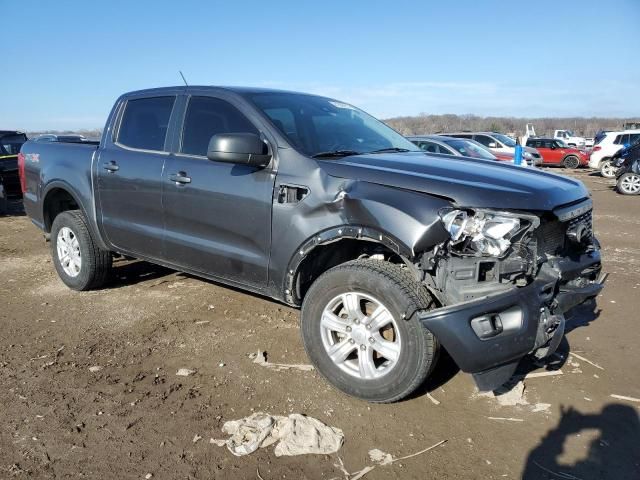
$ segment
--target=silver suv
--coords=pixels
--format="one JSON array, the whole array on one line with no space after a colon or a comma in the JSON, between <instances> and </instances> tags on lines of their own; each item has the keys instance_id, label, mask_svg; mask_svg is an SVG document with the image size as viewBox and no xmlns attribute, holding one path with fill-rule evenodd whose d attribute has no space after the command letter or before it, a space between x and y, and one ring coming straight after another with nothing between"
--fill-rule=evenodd
<instances>
[{"instance_id":1,"label":"silver suv","mask_svg":"<svg viewBox=\"0 0 640 480\"><path fill-rule=\"evenodd\" d=\"M451 137L471 139L485 146L494 152L503 153L509 153L514 154L516 143L512 138L506 135L494 132L458 132L454 133L444 133L438 134ZM541 165L543 160L539 151L535 148L523 146L523 155L526 160L536 166Z\"/></svg>"}]
</instances>

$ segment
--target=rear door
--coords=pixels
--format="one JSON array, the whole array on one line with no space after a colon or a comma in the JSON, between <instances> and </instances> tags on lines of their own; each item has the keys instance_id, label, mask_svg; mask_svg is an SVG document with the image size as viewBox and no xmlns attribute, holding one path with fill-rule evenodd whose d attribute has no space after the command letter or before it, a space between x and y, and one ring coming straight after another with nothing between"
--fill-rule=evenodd
<instances>
[{"instance_id":1,"label":"rear door","mask_svg":"<svg viewBox=\"0 0 640 480\"><path fill-rule=\"evenodd\" d=\"M165 242L167 259L175 265L242 284L260 288L266 285L271 241L271 213L275 173L270 166L266 168L212 161L206 157L208 143L213 135L223 133L261 133L255 118L249 119L251 112L241 112L242 105L233 104L231 99L205 93L195 94L188 99L184 116L184 125L175 154L169 157L163 178L164 186L163 200L165 216Z\"/></svg>"},{"instance_id":2,"label":"rear door","mask_svg":"<svg viewBox=\"0 0 640 480\"><path fill-rule=\"evenodd\" d=\"M121 251L151 258L163 259L163 241L162 174L168 154L170 124L177 96L173 94L133 97L128 99L121 105L114 135L104 140L97 166L99 213L104 234L111 244Z\"/></svg>"}]
</instances>

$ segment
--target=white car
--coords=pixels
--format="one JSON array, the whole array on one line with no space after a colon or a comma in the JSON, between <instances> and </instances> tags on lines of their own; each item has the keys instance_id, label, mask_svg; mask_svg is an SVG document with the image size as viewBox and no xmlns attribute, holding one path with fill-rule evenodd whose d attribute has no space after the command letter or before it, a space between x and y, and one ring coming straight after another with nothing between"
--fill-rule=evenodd
<instances>
[{"instance_id":1,"label":"white car","mask_svg":"<svg viewBox=\"0 0 640 480\"><path fill-rule=\"evenodd\" d=\"M554 138L556 139L563 140L565 144L571 147L584 148L586 144L586 138L577 136L570 130L554 130Z\"/></svg>"},{"instance_id":2,"label":"white car","mask_svg":"<svg viewBox=\"0 0 640 480\"><path fill-rule=\"evenodd\" d=\"M607 178L611 178L615 177L616 169L610 162L612 156L626 144L631 144L640 139L640 129L634 130L607 132L604 136L593 148L590 153L589 164L589 168L599 169L602 175Z\"/></svg>"}]
</instances>

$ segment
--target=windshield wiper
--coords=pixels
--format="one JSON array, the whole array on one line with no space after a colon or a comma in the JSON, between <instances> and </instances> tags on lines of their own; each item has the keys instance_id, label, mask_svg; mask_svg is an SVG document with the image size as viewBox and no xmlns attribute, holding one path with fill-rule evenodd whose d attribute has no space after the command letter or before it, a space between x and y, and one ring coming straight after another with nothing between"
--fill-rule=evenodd
<instances>
[{"instance_id":1,"label":"windshield wiper","mask_svg":"<svg viewBox=\"0 0 640 480\"><path fill-rule=\"evenodd\" d=\"M335 158L355 155L359 155L362 153L352 150L336 150L332 151L322 152L312 155L312 158Z\"/></svg>"},{"instance_id":2,"label":"windshield wiper","mask_svg":"<svg viewBox=\"0 0 640 480\"><path fill-rule=\"evenodd\" d=\"M378 153L397 152L408 152L413 151L405 148L393 147L388 147L390 148L386 148L375 150L367 153L372 154Z\"/></svg>"}]
</instances>

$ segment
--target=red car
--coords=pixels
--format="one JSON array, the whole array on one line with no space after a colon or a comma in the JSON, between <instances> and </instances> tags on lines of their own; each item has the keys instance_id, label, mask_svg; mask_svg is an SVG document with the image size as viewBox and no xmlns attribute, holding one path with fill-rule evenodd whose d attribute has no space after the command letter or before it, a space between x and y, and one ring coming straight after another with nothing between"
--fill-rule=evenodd
<instances>
[{"instance_id":1,"label":"red car","mask_svg":"<svg viewBox=\"0 0 640 480\"><path fill-rule=\"evenodd\" d=\"M564 141L552 138L531 138L527 140L526 146L535 148L539 151L543 158L542 165L560 165L570 169L574 169L579 167L588 165L589 158L586 152L566 145Z\"/></svg>"}]
</instances>

